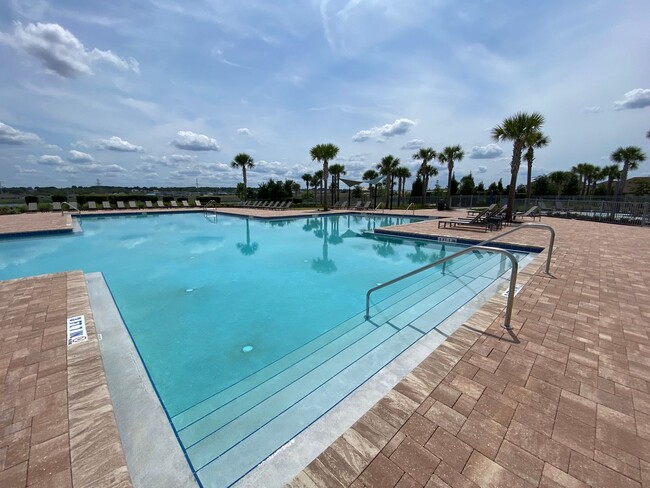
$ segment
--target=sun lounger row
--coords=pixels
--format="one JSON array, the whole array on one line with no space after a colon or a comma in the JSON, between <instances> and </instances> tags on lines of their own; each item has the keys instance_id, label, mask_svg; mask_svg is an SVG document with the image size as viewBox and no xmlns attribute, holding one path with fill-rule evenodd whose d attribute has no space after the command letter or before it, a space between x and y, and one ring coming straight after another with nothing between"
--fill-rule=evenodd
<instances>
[{"instance_id":1,"label":"sun lounger row","mask_svg":"<svg viewBox=\"0 0 650 488\"><path fill-rule=\"evenodd\" d=\"M286 210L292 206L292 201L245 201L240 207L247 208L263 209L274 210Z\"/></svg>"},{"instance_id":2,"label":"sun lounger row","mask_svg":"<svg viewBox=\"0 0 650 488\"><path fill-rule=\"evenodd\" d=\"M148 200L144 202L146 209L163 208L189 208L193 206L186 200L181 200L180 206L176 200L169 201L169 206L167 206L163 200L157 200L155 207L152 201ZM109 201L103 201L100 208L97 203L93 201L88 201L87 206L89 210L96 210L100 209L105 210L114 210ZM140 208L136 202L137 201L128 201L126 206L124 201L116 201L116 209L121 210L132 209L136 210ZM194 206L201 207L202 205L201 201L197 199ZM58 210L62 210L60 204L58 206Z\"/></svg>"}]
</instances>

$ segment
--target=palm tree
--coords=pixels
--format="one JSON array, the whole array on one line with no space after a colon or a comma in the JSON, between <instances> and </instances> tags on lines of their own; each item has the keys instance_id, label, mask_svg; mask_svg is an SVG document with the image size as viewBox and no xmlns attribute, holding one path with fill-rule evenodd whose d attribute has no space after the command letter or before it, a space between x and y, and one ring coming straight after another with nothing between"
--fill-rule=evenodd
<instances>
[{"instance_id":1,"label":"palm tree","mask_svg":"<svg viewBox=\"0 0 650 488\"><path fill-rule=\"evenodd\" d=\"M244 190L243 200L246 200L247 196L247 169L251 169L255 167L254 161L252 157L245 153L238 153L235 157L231 163L231 167L236 168L240 167L242 169Z\"/></svg>"},{"instance_id":2,"label":"palm tree","mask_svg":"<svg viewBox=\"0 0 650 488\"><path fill-rule=\"evenodd\" d=\"M626 183L628 172L630 170L636 170L641 162L645 161L646 156L640 148L635 146L630 146L626 147L620 147L609 156L614 163L623 163L623 168L622 168L618 184L616 190L616 197L619 197L623 191Z\"/></svg>"},{"instance_id":3,"label":"palm tree","mask_svg":"<svg viewBox=\"0 0 650 488\"><path fill-rule=\"evenodd\" d=\"M429 176L438 175L437 168L433 174L431 173L429 162L438 157L436 152L433 148L429 147L427 148L420 148L418 152L412 155L413 159L417 159L422 161L421 165L418 172L423 178L422 193L422 207L425 207L426 203L426 195L428 187L428 182Z\"/></svg>"},{"instance_id":4,"label":"palm tree","mask_svg":"<svg viewBox=\"0 0 650 488\"><path fill-rule=\"evenodd\" d=\"M325 211L328 211L327 196L328 163L337 156L339 149L338 147L331 143L319 144L311 148L310 153L312 161L317 160L322 163L323 167L322 172L324 188L323 198L324 200L323 205Z\"/></svg>"},{"instance_id":5,"label":"palm tree","mask_svg":"<svg viewBox=\"0 0 650 488\"><path fill-rule=\"evenodd\" d=\"M519 112L514 115L503 120L503 122L492 129L491 134L493 139L497 141L513 141L513 151L511 163L511 179L509 188L508 203L506 211L506 220L512 220L517 177L521 162L521 158L525 142L532 132L539 132L545 120L543 115L537 112L530 114L523 112Z\"/></svg>"},{"instance_id":6,"label":"palm tree","mask_svg":"<svg viewBox=\"0 0 650 488\"><path fill-rule=\"evenodd\" d=\"M446 199L446 208L451 209L451 190L454 165L456 160L460 162L464 157L464 153L460 145L455 145L453 146L448 146L443 149L442 153L438 153L438 159L442 164L446 163L448 170L448 181Z\"/></svg>"},{"instance_id":7,"label":"palm tree","mask_svg":"<svg viewBox=\"0 0 650 488\"><path fill-rule=\"evenodd\" d=\"M378 177L379 173L373 169L368 169L370 170L367 170L363 173L362 178L365 181L371 181ZM369 183L369 195L370 199L372 199L372 195L373 185Z\"/></svg>"},{"instance_id":8,"label":"palm tree","mask_svg":"<svg viewBox=\"0 0 650 488\"><path fill-rule=\"evenodd\" d=\"M614 180L620 178L621 171L617 164L613 165L605 166L602 170L601 175L602 179L607 178L607 189L606 191L607 195L611 195L613 190L613 184Z\"/></svg>"},{"instance_id":9,"label":"palm tree","mask_svg":"<svg viewBox=\"0 0 650 488\"><path fill-rule=\"evenodd\" d=\"M390 208L392 209L392 192L393 186L394 174L400 163L400 159L390 155L384 157L381 161L376 167L378 169L380 174L386 177L386 187L387 191L386 196L386 208L389 208L389 196L390 198Z\"/></svg>"},{"instance_id":10,"label":"palm tree","mask_svg":"<svg viewBox=\"0 0 650 488\"><path fill-rule=\"evenodd\" d=\"M336 199L339 200L340 182L340 174L346 174L345 166L340 164L334 164L329 167L329 171L332 176L332 192L336 191Z\"/></svg>"},{"instance_id":11,"label":"palm tree","mask_svg":"<svg viewBox=\"0 0 650 488\"><path fill-rule=\"evenodd\" d=\"M542 148L550 143L550 138L545 135L540 131L536 131L531 133L525 141L526 152L524 156L527 162L527 184L526 189L527 197L530 198L531 194L532 169L534 158L534 150Z\"/></svg>"},{"instance_id":12,"label":"palm tree","mask_svg":"<svg viewBox=\"0 0 650 488\"><path fill-rule=\"evenodd\" d=\"M404 196L406 179L411 178L411 172L408 167L400 166L395 170L395 175L398 179L398 201L397 205L400 206L401 200Z\"/></svg>"},{"instance_id":13,"label":"palm tree","mask_svg":"<svg viewBox=\"0 0 650 488\"><path fill-rule=\"evenodd\" d=\"M555 184L558 198L562 193L562 189L568 178L568 173L561 171L554 171L556 172L551 172L548 176L551 181Z\"/></svg>"},{"instance_id":14,"label":"palm tree","mask_svg":"<svg viewBox=\"0 0 650 488\"><path fill-rule=\"evenodd\" d=\"M580 191L580 195L585 195L587 188L587 175L589 172L589 167L592 166L588 163L580 163L572 167L572 172L579 176L579 180L581 187Z\"/></svg>"},{"instance_id":15,"label":"palm tree","mask_svg":"<svg viewBox=\"0 0 650 488\"><path fill-rule=\"evenodd\" d=\"M312 187L314 187L315 191L315 193L320 187L321 191L321 204L323 199L322 195L323 179L323 172L324 171L320 170L315 172L312 178Z\"/></svg>"},{"instance_id":16,"label":"palm tree","mask_svg":"<svg viewBox=\"0 0 650 488\"><path fill-rule=\"evenodd\" d=\"M313 177L314 176L308 173L304 173L301 178L305 182L306 186L306 191L308 194L309 188L309 184L310 186Z\"/></svg>"},{"instance_id":17,"label":"palm tree","mask_svg":"<svg viewBox=\"0 0 650 488\"><path fill-rule=\"evenodd\" d=\"M591 164L587 164L585 169L586 189L585 195L589 195L595 188L596 184L601 172L601 168Z\"/></svg>"}]
</instances>

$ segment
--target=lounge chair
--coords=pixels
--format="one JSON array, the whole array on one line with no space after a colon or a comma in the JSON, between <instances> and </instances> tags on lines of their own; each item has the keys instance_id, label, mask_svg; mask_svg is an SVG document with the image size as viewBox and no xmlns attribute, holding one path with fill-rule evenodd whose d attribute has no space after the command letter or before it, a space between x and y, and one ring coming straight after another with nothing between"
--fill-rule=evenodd
<instances>
[{"instance_id":1,"label":"lounge chair","mask_svg":"<svg viewBox=\"0 0 650 488\"><path fill-rule=\"evenodd\" d=\"M160 208L165 208L165 205L163 200L157 200L157 207Z\"/></svg>"},{"instance_id":2,"label":"lounge chair","mask_svg":"<svg viewBox=\"0 0 650 488\"><path fill-rule=\"evenodd\" d=\"M129 201L128 204L130 209L137 209L138 207L135 201Z\"/></svg>"},{"instance_id":3,"label":"lounge chair","mask_svg":"<svg viewBox=\"0 0 650 488\"><path fill-rule=\"evenodd\" d=\"M286 201L278 202L279 204L272 209L274 210L284 210L289 202L288 200Z\"/></svg>"},{"instance_id":4,"label":"lounge chair","mask_svg":"<svg viewBox=\"0 0 650 488\"><path fill-rule=\"evenodd\" d=\"M486 210L489 211L493 211L497 205L496 203L493 203L485 209L481 210L471 209L467 211L467 215L470 216L474 216L482 213Z\"/></svg>"},{"instance_id":5,"label":"lounge chair","mask_svg":"<svg viewBox=\"0 0 650 488\"><path fill-rule=\"evenodd\" d=\"M152 202L147 200L146 202L145 200L145 207L149 209L153 208Z\"/></svg>"},{"instance_id":6,"label":"lounge chair","mask_svg":"<svg viewBox=\"0 0 650 488\"><path fill-rule=\"evenodd\" d=\"M199 199L195 199L195 206L200 207L202 207L202 204L200 200Z\"/></svg>"},{"instance_id":7,"label":"lounge chair","mask_svg":"<svg viewBox=\"0 0 650 488\"><path fill-rule=\"evenodd\" d=\"M355 207L358 210L363 211L374 210L372 207L372 201L366 201Z\"/></svg>"},{"instance_id":8,"label":"lounge chair","mask_svg":"<svg viewBox=\"0 0 650 488\"><path fill-rule=\"evenodd\" d=\"M333 204L331 208L333 209L337 209L341 208L342 203L340 200Z\"/></svg>"},{"instance_id":9,"label":"lounge chair","mask_svg":"<svg viewBox=\"0 0 650 488\"><path fill-rule=\"evenodd\" d=\"M88 201L87 204L89 210L97 210L96 202L92 201Z\"/></svg>"},{"instance_id":10,"label":"lounge chair","mask_svg":"<svg viewBox=\"0 0 650 488\"><path fill-rule=\"evenodd\" d=\"M112 208L109 201L102 201L102 208L105 210L112 210Z\"/></svg>"},{"instance_id":11,"label":"lounge chair","mask_svg":"<svg viewBox=\"0 0 650 488\"><path fill-rule=\"evenodd\" d=\"M38 204L35 202L30 202L29 204L28 202L28 206L27 210L30 212L36 212L38 209Z\"/></svg>"},{"instance_id":12,"label":"lounge chair","mask_svg":"<svg viewBox=\"0 0 650 488\"><path fill-rule=\"evenodd\" d=\"M118 209L124 209L126 208L123 201L117 201L116 204Z\"/></svg>"},{"instance_id":13,"label":"lounge chair","mask_svg":"<svg viewBox=\"0 0 650 488\"><path fill-rule=\"evenodd\" d=\"M490 219L495 212L486 210L471 218L462 218L450 220L442 220L438 221L438 228L454 227L477 228L481 228L485 232L491 230L495 227L500 228L500 225L494 222L490 221Z\"/></svg>"},{"instance_id":14,"label":"lounge chair","mask_svg":"<svg viewBox=\"0 0 650 488\"><path fill-rule=\"evenodd\" d=\"M188 202L188 200L182 200L181 205L182 203L182 207L188 207L190 206Z\"/></svg>"},{"instance_id":15,"label":"lounge chair","mask_svg":"<svg viewBox=\"0 0 650 488\"><path fill-rule=\"evenodd\" d=\"M62 209L62 207L61 202L52 202L52 210L55 211L61 211Z\"/></svg>"},{"instance_id":16,"label":"lounge chair","mask_svg":"<svg viewBox=\"0 0 650 488\"><path fill-rule=\"evenodd\" d=\"M272 202L267 209L271 210L275 210L276 209L283 204L282 203L281 201L274 201L276 202Z\"/></svg>"},{"instance_id":17,"label":"lounge chair","mask_svg":"<svg viewBox=\"0 0 650 488\"><path fill-rule=\"evenodd\" d=\"M174 200L171 200L170 202L170 206L173 208L177 208L178 207L178 203Z\"/></svg>"},{"instance_id":18,"label":"lounge chair","mask_svg":"<svg viewBox=\"0 0 650 488\"><path fill-rule=\"evenodd\" d=\"M523 218L525 217L529 217L533 219L533 221L538 218L541 222L541 214L537 205L530 207L527 211L523 212L516 212L513 216L513 220L519 217Z\"/></svg>"},{"instance_id":19,"label":"lounge chair","mask_svg":"<svg viewBox=\"0 0 650 488\"><path fill-rule=\"evenodd\" d=\"M350 208L355 209L357 209L361 207L362 206L362 202L361 200L357 200Z\"/></svg>"},{"instance_id":20,"label":"lounge chair","mask_svg":"<svg viewBox=\"0 0 650 488\"><path fill-rule=\"evenodd\" d=\"M288 200L284 206L285 207L280 208L280 210L284 210L283 211L288 209L292 206L293 202Z\"/></svg>"}]
</instances>

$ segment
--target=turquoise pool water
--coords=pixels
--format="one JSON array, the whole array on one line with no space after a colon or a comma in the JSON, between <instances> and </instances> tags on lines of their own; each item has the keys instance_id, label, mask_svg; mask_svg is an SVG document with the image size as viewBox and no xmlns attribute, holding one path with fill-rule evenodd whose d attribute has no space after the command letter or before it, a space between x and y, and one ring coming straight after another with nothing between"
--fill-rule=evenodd
<instances>
[{"instance_id":1,"label":"turquoise pool water","mask_svg":"<svg viewBox=\"0 0 650 488\"><path fill-rule=\"evenodd\" d=\"M309 359L308 348L321 353L320 341L337 354L348 354L353 341L335 349L330 335L340 342L354 333L361 339L371 332L377 336L381 324L370 324L357 318L364 312L367 289L462 248L453 244L430 244L366 234L372 228L411 222L410 218L347 215L266 221L220 215L210 218L197 214L119 216L83 218L83 234L60 237L0 240L0 279L80 269L86 272L102 272L195 472L205 486L230 484L288 440L276 434L278 445L265 448L222 479L209 472L216 460L269 422L245 417L247 411L289 408L264 404L279 391L287 395L289 386L295 390L286 405L295 405L295 399L312 392L312 386L296 386L308 373L298 372L280 381L297 362ZM443 319L510 268L494 256L482 261L468 256L446 267L453 274L454 266L470 277L455 289L445 280L450 310L434 314ZM439 279L456 279L437 270L373 295L373 315L394 305L400 293L420 305L419 290ZM410 336L394 350L396 356L408 341L414 342L427 324L409 325ZM377 339L379 345L401 327L392 323ZM403 310L391 314L395 323L406 320ZM327 372L318 377L319 385L339 372ZM324 412L341 399L334 398L320 408ZM244 394L255 398L244 406ZM238 419L248 427L238 429ZM302 422L311 422L316 412ZM365 381L366 372L355 385ZM332 364L342 363L339 356Z\"/></svg>"}]
</instances>

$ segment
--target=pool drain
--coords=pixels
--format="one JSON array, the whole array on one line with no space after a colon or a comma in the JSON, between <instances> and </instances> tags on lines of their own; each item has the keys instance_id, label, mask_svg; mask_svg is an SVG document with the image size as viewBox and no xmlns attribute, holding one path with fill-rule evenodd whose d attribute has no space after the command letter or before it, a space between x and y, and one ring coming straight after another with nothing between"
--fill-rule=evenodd
<instances>
[{"instance_id":1,"label":"pool drain","mask_svg":"<svg viewBox=\"0 0 650 488\"><path fill-rule=\"evenodd\" d=\"M243 352L248 353L246 352L251 352L253 350L253 346L249 345L247 345L242 348L242 349Z\"/></svg>"}]
</instances>

